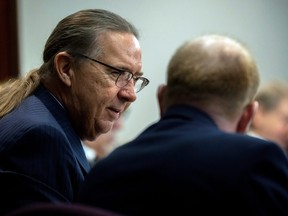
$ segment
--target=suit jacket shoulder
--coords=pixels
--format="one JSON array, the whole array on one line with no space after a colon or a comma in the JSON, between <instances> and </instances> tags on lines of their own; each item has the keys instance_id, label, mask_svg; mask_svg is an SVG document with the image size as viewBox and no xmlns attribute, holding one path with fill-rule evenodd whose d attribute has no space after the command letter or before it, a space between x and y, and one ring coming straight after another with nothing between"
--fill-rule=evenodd
<instances>
[{"instance_id":1,"label":"suit jacket shoulder","mask_svg":"<svg viewBox=\"0 0 288 216\"><path fill-rule=\"evenodd\" d=\"M10 177L20 176L27 188L32 187L35 192L34 194L38 193L47 200L52 201L62 200L72 201L89 169L89 165L86 159L82 145L70 122L65 110L61 105L44 87L40 86L32 95L28 97L16 108L11 112L0 119L0 170ZM29 194L25 193L26 198L37 201L37 196L33 197L31 190ZM32 186L37 184L37 187ZM20 190L18 192L20 197Z\"/></svg>"}]
</instances>

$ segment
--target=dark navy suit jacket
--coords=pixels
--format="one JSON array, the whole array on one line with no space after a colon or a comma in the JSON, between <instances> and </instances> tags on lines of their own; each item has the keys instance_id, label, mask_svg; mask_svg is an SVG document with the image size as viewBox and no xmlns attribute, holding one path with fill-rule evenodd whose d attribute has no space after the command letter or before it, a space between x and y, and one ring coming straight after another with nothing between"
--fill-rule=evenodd
<instances>
[{"instance_id":1,"label":"dark navy suit jacket","mask_svg":"<svg viewBox=\"0 0 288 216\"><path fill-rule=\"evenodd\" d=\"M80 139L75 132L72 126L66 111L60 104L44 87L40 86L32 95L27 98L14 110L0 119L0 193L3 201L1 201L0 213L36 202L46 201L51 202L72 202L89 169L89 165L86 159L81 143Z\"/></svg>"},{"instance_id":2,"label":"dark navy suit jacket","mask_svg":"<svg viewBox=\"0 0 288 216\"><path fill-rule=\"evenodd\" d=\"M239 215L288 215L288 164L287 159L283 152L276 144L242 134L225 133L219 130L211 118L204 113L191 107L185 106L178 106L170 109L161 120L147 129L133 141L120 147L112 152L109 156L96 164L87 177L81 190L78 202L109 209L128 215Z\"/></svg>"}]
</instances>

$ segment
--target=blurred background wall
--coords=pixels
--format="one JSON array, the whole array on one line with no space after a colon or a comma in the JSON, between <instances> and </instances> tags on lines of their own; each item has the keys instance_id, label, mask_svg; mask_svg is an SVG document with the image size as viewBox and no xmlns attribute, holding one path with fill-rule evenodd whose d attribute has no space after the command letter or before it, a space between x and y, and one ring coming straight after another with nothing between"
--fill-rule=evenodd
<instances>
[{"instance_id":1,"label":"blurred background wall","mask_svg":"<svg viewBox=\"0 0 288 216\"><path fill-rule=\"evenodd\" d=\"M149 125L159 119L156 95L157 86L165 82L167 63L177 47L185 41L203 34L216 33L229 35L241 41L250 49L256 60L261 74L261 85L272 79L288 80L288 45L287 41L288 35L288 0L282 0L193 0L108 0L17 0L18 20L19 48L19 67L22 75L32 69L40 66L42 62L42 52L47 38L57 23L66 16L81 9L92 8L98 8L107 9L117 13L133 23L139 29L141 36L140 41L143 52L143 67L144 75L150 79L150 85L138 94L138 99L130 108L126 118L124 128L117 138L121 144L133 138Z\"/></svg>"}]
</instances>

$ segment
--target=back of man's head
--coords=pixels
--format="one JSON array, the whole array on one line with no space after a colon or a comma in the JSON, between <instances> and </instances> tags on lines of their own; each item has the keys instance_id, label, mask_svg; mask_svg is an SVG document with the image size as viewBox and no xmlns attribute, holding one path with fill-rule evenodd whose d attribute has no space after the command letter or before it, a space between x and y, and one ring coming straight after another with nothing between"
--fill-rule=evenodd
<instances>
[{"instance_id":1,"label":"back of man's head","mask_svg":"<svg viewBox=\"0 0 288 216\"><path fill-rule=\"evenodd\" d=\"M178 104L190 104L195 105L201 108L212 106L220 110L228 117L234 117L242 109L253 100L258 88L259 82L259 76L256 64L248 50L241 44L235 40L229 37L218 35L206 35L185 43L178 49L171 59L168 66L167 91L165 102L167 106Z\"/></svg>"}]
</instances>

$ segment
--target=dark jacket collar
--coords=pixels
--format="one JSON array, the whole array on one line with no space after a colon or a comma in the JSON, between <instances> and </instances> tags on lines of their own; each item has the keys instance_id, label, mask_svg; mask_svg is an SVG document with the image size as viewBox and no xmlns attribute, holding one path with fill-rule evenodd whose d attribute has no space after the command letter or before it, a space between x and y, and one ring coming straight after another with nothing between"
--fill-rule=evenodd
<instances>
[{"instance_id":1,"label":"dark jacket collar","mask_svg":"<svg viewBox=\"0 0 288 216\"><path fill-rule=\"evenodd\" d=\"M163 116L162 119L173 118L175 118L187 120L194 120L203 121L209 124L212 124L216 126L215 122L214 121L208 114L201 110L192 106L188 105L176 105L169 107Z\"/></svg>"},{"instance_id":2,"label":"dark jacket collar","mask_svg":"<svg viewBox=\"0 0 288 216\"><path fill-rule=\"evenodd\" d=\"M90 167L86 157L79 137L74 130L70 120L67 112L63 106L61 104L44 86L40 85L34 94L44 104L54 117L58 123L63 129L70 143L73 150L78 161L87 173L89 171Z\"/></svg>"}]
</instances>

